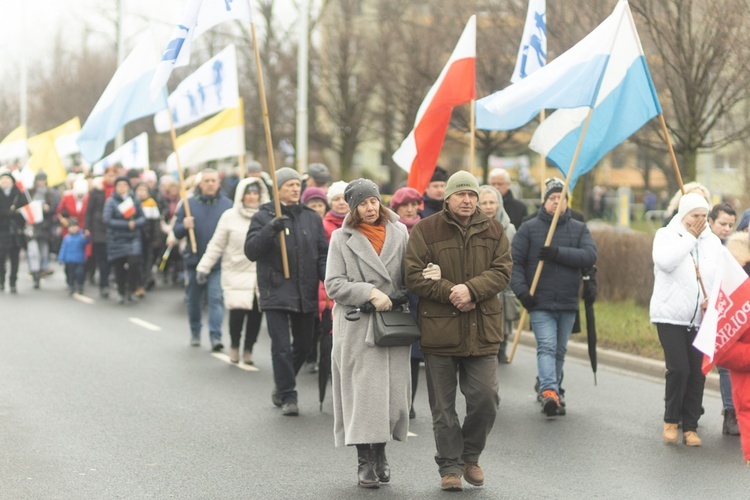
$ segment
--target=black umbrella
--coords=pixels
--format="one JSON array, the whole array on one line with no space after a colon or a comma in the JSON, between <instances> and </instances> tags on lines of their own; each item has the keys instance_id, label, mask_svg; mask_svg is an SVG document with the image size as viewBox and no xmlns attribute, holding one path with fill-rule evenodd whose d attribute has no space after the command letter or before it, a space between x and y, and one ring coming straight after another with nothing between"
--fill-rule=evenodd
<instances>
[{"instance_id":1,"label":"black umbrella","mask_svg":"<svg viewBox=\"0 0 750 500\"><path fill-rule=\"evenodd\" d=\"M323 310L320 325L320 339L318 367L319 367L318 375L319 393L320 411L322 411L322 407L327 387L331 374L332 333L332 312L330 307L327 307Z\"/></svg>"},{"instance_id":2,"label":"black umbrella","mask_svg":"<svg viewBox=\"0 0 750 500\"><path fill-rule=\"evenodd\" d=\"M595 386L597 383L597 379L596 375L597 369L597 357L596 346L597 342L596 325L594 309L594 304L597 294L596 271L595 265L594 267L584 270L583 277L583 295L585 308L588 351L591 364L594 375Z\"/></svg>"}]
</instances>

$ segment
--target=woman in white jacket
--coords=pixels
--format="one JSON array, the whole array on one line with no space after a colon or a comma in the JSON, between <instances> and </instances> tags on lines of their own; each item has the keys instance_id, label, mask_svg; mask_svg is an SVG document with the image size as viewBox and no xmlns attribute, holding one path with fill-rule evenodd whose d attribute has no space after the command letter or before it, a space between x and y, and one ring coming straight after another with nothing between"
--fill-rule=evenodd
<instances>
[{"instance_id":1,"label":"woman in white jacket","mask_svg":"<svg viewBox=\"0 0 750 500\"><path fill-rule=\"evenodd\" d=\"M247 259L244 253L245 241L252 217L257 211L259 206L269 201L268 191L261 178L254 177L240 180L236 188L233 208L224 212L202 258L195 269L199 273L209 273L218 259L222 259L221 268L221 283L225 306L229 311L229 329L231 340L230 360L234 363L239 363L239 350L243 324L246 330L243 358L244 364L252 364L252 348L257 339L263 314L259 309L257 295L256 263Z\"/></svg>"},{"instance_id":2,"label":"woman in white jacket","mask_svg":"<svg viewBox=\"0 0 750 500\"><path fill-rule=\"evenodd\" d=\"M700 416L705 379L701 369L702 355L692 344L703 316L707 300L699 282L699 275L707 294L711 288L720 254L724 249L719 239L708 228L706 219L709 207L704 197L694 193L688 193L680 199L678 212L667 226L658 230L653 243L653 256L655 281L650 306L650 321L655 324L664 352L667 371L666 378L664 425L662 437L667 442L674 443L678 441L678 422L683 422L683 442L689 446L701 446L701 441L696 432L698 420Z\"/></svg>"}]
</instances>

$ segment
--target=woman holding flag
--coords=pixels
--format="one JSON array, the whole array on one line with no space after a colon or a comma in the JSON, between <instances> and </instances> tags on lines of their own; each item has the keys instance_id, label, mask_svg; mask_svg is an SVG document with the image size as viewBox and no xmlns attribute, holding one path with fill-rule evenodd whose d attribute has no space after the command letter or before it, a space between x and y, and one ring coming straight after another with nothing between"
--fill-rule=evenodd
<instances>
[{"instance_id":1,"label":"woman holding flag","mask_svg":"<svg viewBox=\"0 0 750 500\"><path fill-rule=\"evenodd\" d=\"M687 446L701 446L701 441L696 431L701 412L705 378L702 372L702 353L692 346L707 305L706 291L711 289L723 249L721 242L711 231L707 224L708 204L703 196L695 193L689 193L682 196L677 213L667 226L658 230L655 236L652 250L655 280L650 306L650 320L655 324L664 353L667 371L666 377L664 424L662 436L667 443L678 443L678 423L682 421L683 441Z\"/></svg>"},{"instance_id":2,"label":"woman holding flag","mask_svg":"<svg viewBox=\"0 0 750 500\"><path fill-rule=\"evenodd\" d=\"M114 267L118 290L120 303L133 300L132 294L139 285L142 253L141 228L145 225L146 221L139 201L132 196L130 184L127 177L118 177L115 182L114 192L105 204L103 218L107 231L107 256L110 264Z\"/></svg>"}]
</instances>

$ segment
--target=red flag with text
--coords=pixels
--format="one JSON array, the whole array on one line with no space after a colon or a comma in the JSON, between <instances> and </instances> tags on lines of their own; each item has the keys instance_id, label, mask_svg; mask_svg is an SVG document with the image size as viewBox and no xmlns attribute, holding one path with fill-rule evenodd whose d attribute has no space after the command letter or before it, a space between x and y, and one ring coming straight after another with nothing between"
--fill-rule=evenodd
<instances>
[{"instance_id":1,"label":"red flag with text","mask_svg":"<svg viewBox=\"0 0 750 500\"><path fill-rule=\"evenodd\" d=\"M730 348L750 326L750 279L743 269L728 251L724 250L721 254L719 265L717 270L718 275L713 288L709 295L709 304L696 337L692 345L705 354L702 368L705 375L714 365L714 360L717 354Z\"/></svg>"},{"instance_id":2,"label":"red flag with text","mask_svg":"<svg viewBox=\"0 0 750 500\"><path fill-rule=\"evenodd\" d=\"M427 187L434 172L450 121L453 108L471 101L476 98L475 72L476 52L476 16L471 16L453 52L438 78L427 94L420 107L416 116L414 128L404 140L392 157L395 163L409 173L407 185L423 193Z\"/></svg>"}]
</instances>

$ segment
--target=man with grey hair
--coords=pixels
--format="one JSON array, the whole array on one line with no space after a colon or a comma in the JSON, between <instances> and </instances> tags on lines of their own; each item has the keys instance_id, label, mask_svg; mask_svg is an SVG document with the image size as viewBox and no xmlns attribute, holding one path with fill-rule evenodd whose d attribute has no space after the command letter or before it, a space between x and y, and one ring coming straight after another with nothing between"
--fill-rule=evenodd
<instances>
[{"instance_id":1,"label":"man with grey hair","mask_svg":"<svg viewBox=\"0 0 750 500\"><path fill-rule=\"evenodd\" d=\"M308 170L304 180L305 180L305 185L304 189L312 187L316 187L326 190L332 179L329 169L325 164L319 163L313 163L308 166Z\"/></svg>"},{"instance_id":2,"label":"man with grey hair","mask_svg":"<svg viewBox=\"0 0 750 500\"><path fill-rule=\"evenodd\" d=\"M502 196L504 208L515 228L519 228L527 214L527 207L523 202L514 198L511 188L511 177L507 170L500 168L493 168L488 175L488 183L498 190Z\"/></svg>"},{"instance_id":3,"label":"man with grey hair","mask_svg":"<svg viewBox=\"0 0 750 500\"><path fill-rule=\"evenodd\" d=\"M202 312L204 296L207 296L208 308L208 324L212 350L217 352L224 348L221 342L224 307L221 283L221 263L219 259L208 274L196 272L197 264L203 256L224 211L232 208L233 204L220 190L219 174L216 170L208 168L202 171L199 185L194 196L188 199L191 217L186 216L184 202L180 204L176 214L174 230L175 237L180 238L186 237L191 229L194 231L197 251L193 252L190 242L186 245L183 255L185 270L187 274L186 298L191 334L191 346L200 346Z\"/></svg>"}]
</instances>

